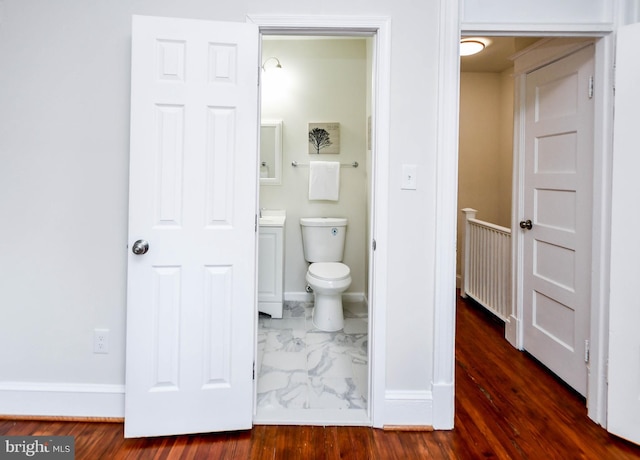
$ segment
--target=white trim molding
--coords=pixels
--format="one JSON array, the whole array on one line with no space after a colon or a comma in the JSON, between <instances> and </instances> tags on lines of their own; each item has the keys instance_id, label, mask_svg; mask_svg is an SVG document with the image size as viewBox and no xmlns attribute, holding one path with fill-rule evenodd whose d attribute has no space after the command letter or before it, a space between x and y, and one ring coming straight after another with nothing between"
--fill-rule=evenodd
<instances>
[{"instance_id":1,"label":"white trim molding","mask_svg":"<svg viewBox=\"0 0 640 460\"><path fill-rule=\"evenodd\" d=\"M436 207L435 263L436 267L434 279L434 361L432 386L433 390L433 428L438 429L453 429L454 420L455 323L456 279L457 174L458 154L459 80L459 42L460 32L458 18L458 3L447 0L440 0L440 24L438 70L439 74L436 178L437 176Z\"/></svg>"},{"instance_id":2,"label":"white trim molding","mask_svg":"<svg viewBox=\"0 0 640 460\"><path fill-rule=\"evenodd\" d=\"M311 35L317 32L322 32L327 35L347 35L367 33L376 33L389 27L390 18L383 16L364 16L304 15L289 15L285 16L271 15L249 14L247 20L259 26L261 32L273 32L288 35Z\"/></svg>"},{"instance_id":3,"label":"white trim molding","mask_svg":"<svg viewBox=\"0 0 640 460\"><path fill-rule=\"evenodd\" d=\"M118 418L124 417L124 408L125 386L114 384L92 384L45 382L40 383L28 382L1 382L0 387L0 414L5 415L36 416L48 416Z\"/></svg>"},{"instance_id":4,"label":"white trim molding","mask_svg":"<svg viewBox=\"0 0 640 460\"><path fill-rule=\"evenodd\" d=\"M518 76L532 72L551 63L560 58L567 56L580 50L594 43L594 39L587 37L563 37L561 41L555 38L548 37L538 41L521 51L511 57L514 63L514 75Z\"/></svg>"},{"instance_id":5,"label":"white trim molding","mask_svg":"<svg viewBox=\"0 0 640 460\"><path fill-rule=\"evenodd\" d=\"M524 185L520 178L524 177L525 167L524 161L516 152L523 152L525 147L524 124L518 122L525 117L525 75L514 76L514 125L512 187L512 218L511 229L517 229L524 203ZM512 303L511 316L505 326L505 337L513 347L519 350L524 350L522 318L523 318L523 291L521 287L523 283L523 259L524 249L522 235L519 231L514 231L512 235Z\"/></svg>"},{"instance_id":6,"label":"white trim molding","mask_svg":"<svg viewBox=\"0 0 640 460\"><path fill-rule=\"evenodd\" d=\"M520 23L516 25L518 30L526 30L528 34L544 36L565 36L569 33L582 36L598 36L612 31L615 26L611 23L586 23L582 24L568 23L556 23L552 24L546 23ZM508 23L483 23L463 22L463 29L465 33L481 35L502 36L510 36L514 35L514 24Z\"/></svg>"},{"instance_id":7,"label":"white trim molding","mask_svg":"<svg viewBox=\"0 0 640 460\"><path fill-rule=\"evenodd\" d=\"M429 391L390 391L385 392L385 425L406 426L433 426L433 394Z\"/></svg>"},{"instance_id":8,"label":"white trim molding","mask_svg":"<svg viewBox=\"0 0 640 460\"><path fill-rule=\"evenodd\" d=\"M612 33L595 41L595 57L596 61L595 72L595 105L594 134L593 221L591 312L590 324L591 331L589 376L587 400L588 416L603 427L607 427L607 411L609 320L610 264L613 151L614 87L615 38Z\"/></svg>"}]
</instances>

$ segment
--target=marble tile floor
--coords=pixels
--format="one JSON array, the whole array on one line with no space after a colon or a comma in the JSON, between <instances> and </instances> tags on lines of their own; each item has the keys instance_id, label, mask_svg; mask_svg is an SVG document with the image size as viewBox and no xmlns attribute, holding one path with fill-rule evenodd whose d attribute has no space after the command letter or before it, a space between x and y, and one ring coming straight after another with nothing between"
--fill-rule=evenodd
<instances>
[{"instance_id":1,"label":"marble tile floor","mask_svg":"<svg viewBox=\"0 0 640 460\"><path fill-rule=\"evenodd\" d=\"M357 410L361 412L367 408L368 368L368 324L366 303L344 303L345 325L343 330L335 332L325 332L315 329L312 323L313 302L285 302L282 319L272 319L269 315L260 314L258 330L257 391L257 412L266 415L269 411L298 410Z\"/></svg>"}]
</instances>

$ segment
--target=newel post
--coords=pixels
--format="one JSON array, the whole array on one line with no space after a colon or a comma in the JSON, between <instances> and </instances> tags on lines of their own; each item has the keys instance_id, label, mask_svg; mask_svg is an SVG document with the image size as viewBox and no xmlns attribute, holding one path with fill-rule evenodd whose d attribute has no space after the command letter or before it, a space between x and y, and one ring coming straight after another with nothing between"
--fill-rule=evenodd
<instances>
[{"instance_id":1,"label":"newel post","mask_svg":"<svg viewBox=\"0 0 640 460\"><path fill-rule=\"evenodd\" d=\"M472 208L464 208L460 211L464 214L465 218L463 229L461 237L462 242L461 247L461 261L460 274L461 278L460 293L461 297L466 298L466 293L467 287L466 282L467 278L466 274L468 265L469 250L470 242L469 219L476 219L477 210Z\"/></svg>"}]
</instances>

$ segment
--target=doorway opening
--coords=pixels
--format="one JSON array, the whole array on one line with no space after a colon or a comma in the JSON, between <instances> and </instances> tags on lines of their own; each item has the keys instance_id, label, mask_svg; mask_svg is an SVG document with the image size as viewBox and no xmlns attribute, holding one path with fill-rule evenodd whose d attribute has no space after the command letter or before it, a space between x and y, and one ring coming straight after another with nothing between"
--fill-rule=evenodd
<instances>
[{"instance_id":1,"label":"doorway opening","mask_svg":"<svg viewBox=\"0 0 640 460\"><path fill-rule=\"evenodd\" d=\"M373 81L375 33L363 35L263 35L261 46L261 119L263 125L276 123L281 126L281 158L278 162L260 159L259 207L263 213L285 213L283 229L282 309L259 313L257 330L255 423L334 424L372 425L370 413L372 306L373 292L371 280L372 258L369 242L373 234L374 147L372 121L374 102ZM313 297L305 278L308 265L303 256L300 219L306 217L336 217L347 218L344 264L350 268L352 283L343 296L344 328L334 332L320 331L312 325ZM328 161L340 163L338 200L312 200L309 194L309 161ZM315 152L309 146L309 130L319 123L333 128L331 149ZM260 310L260 271L269 271L271 265L258 261L258 293ZM276 163L280 165L277 174L270 171ZM279 176L279 180L270 180L272 176Z\"/></svg>"},{"instance_id":2,"label":"doorway opening","mask_svg":"<svg viewBox=\"0 0 640 460\"><path fill-rule=\"evenodd\" d=\"M525 305L525 301L531 302L531 296L523 292L523 277L527 276L521 247L525 238L518 226L519 214L526 211L525 203L526 193L524 186L527 180L523 152L527 151L527 132L533 132L533 125L525 124L525 98L529 98L529 75L535 75L540 69L554 65L559 69L558 59L526 69L520 64L519 77L515 77L511 60L503 58L522 56L527 47L536 48L548 39L538 37L499 37L487 38L491 44L485 51L491 50L491 45L497 44L492 53L482 54L461 58L460 74L459 167L458 211L464 208L478 209L478 219L510 228L516 244L512 246L518 257L512 256L513 266L513 310L507 318L506 336L513 345L521 349L530 349L523 341L523 331L527 334L526 324L517 326L528 318L523 313L523 308L530 312L533 307ZM589 241L585 246L589 255L594 241L590 239L590 227L597 229L598 202L589 205L592 195L594 200L602 192L598 190L599 177L597 173L593 178L589 175L590 186L577 194L585 197L585 208L593 209L594 217L588 216L589 221L580 227L589 233ZM571 146L556 143L551 150L536 152L536 162L546 161L540 155L545 155L555 162L563 160L562 150L571 151ZM574 192L561 186L551 186L547 180L544 187L535 190L538 200L562 190L566 196ZM563 139L573 132L566 127L561 133L540 135L540 144L535 149L543 149L548 139ZM575 136L587 131L591 145L597 144L601 135L599 130L576 128ZM591 43L593 41L566 37L555 39L569 48L574 42ZM593 88L588 96L589 75L585 75L584 82L585 91L575 92L586 98L594 98ZM458 213L458 239L460 247L464 244L459 237L466 220ZM601 326L593 323L579 334L594 334ZM601 160L598 154L583 147L589 158L588 162ZM583 314L587 321L597 315L598 305ZM540 168L540 173L553 173L556 165L550 163ZM590 120L591 126L603 120L606 114L596 114ZM603 44L596 43L596 59L602 59ZM547 87L559 84L562 76L548 79ZM563 111L563 118L554 123L568 126L565 115L573 111ZM602 80L602 86L595 93L596 100L603 95L605 84ZM557 201L547 203L547 210L557 208ZM575 55L583 44L562 56ZM588 384L586 376L576 388ZM555 267L559 267L563 260L556 260ZM591 82L597 71L591 70ZM580 166L579 170L590 171L586 167ZM462 267L463 261L457 260L458 267ZM496 56L503 61L502 66L496 60ZM564 170L559 172L567 174L572 171ZM541 309L552 304L548 301ZM572 179L567 175L567 185ZM587 113L584 109L575 113Z\"/></svg>"}]
</instances>

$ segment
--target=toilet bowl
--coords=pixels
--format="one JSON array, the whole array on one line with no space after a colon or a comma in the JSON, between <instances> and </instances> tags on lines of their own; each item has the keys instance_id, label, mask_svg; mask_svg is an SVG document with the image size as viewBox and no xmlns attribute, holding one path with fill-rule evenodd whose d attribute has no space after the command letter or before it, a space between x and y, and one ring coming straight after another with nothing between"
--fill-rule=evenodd
<instances>
[{"instance_id":1,"label":"toilet bowl","mask_svg":"<svg viewBox=\"0 0 640 460\"><path fill-rule=\"evenodd\" d=\"M344 325L344 319L342 303L342 293L348 289L352 281L349 267L343 263L335 262L320 262L318 263L312 263L309 267L305 279L313 291L314 295L313 326L320 330L332 332L343 329Z\"/></svg>"},{"instance_id":2,"label":"toilet bowl","mask_svg":"<svg viewBox=\"0 0 640 460\"><path fill-rule=\"evenodd\" d=\"M310 262L305 278L314 293L313 326L320 330L333 332L342 329L344 325L344 318L342 306L342 293L348 289L351 284L350 268L342 262L344 252L347 218L338 218L324 217L322 218L301 218L300 222L302 233L303 249L305 260Z\"/></svg>"}]
</instances>

